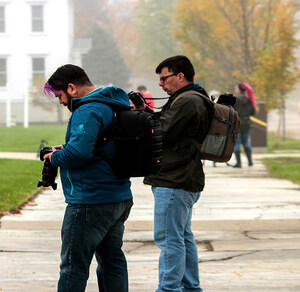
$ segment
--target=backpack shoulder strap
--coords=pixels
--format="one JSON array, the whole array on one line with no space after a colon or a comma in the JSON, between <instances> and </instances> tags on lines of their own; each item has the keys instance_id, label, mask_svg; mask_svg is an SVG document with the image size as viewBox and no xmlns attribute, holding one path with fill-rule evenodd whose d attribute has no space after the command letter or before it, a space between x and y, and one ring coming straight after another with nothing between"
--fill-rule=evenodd
<instances>
[{"instance_id":1,"label":"backpack shoulder strap","mask_svg":"<svg viewBox=\"0 0 300 292\"><path fill-rule=\"evenodd\" d=\"M186 91L178 95L172 102L170 106L171 108L175 102L184 96L190 94L194 94L199 96L203 99L205 103L209 103L211 106L212 101L206 96L199 92L194 90L190 90Z\"/></svg>"}]
</instances>

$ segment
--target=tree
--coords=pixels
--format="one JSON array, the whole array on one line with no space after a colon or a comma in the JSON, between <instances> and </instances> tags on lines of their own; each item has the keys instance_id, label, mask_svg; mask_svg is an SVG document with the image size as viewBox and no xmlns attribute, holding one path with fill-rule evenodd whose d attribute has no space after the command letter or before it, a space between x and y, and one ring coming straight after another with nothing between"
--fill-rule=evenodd
<instances>
[{"instance_id":1,"label":"tree","mask_svg":"<svg viewBox=\"0 0 300 292\"><path fill-rule=\"evenodd\" d=\"M296 58L294 54L294 51L298 43L294 37L295 30L292 26L292 22L289 20L291 16L288 10L286 9L282 19L277 19L278 38L278 42L272 46L268 46L263 50L258 52L259 57L254 68L252 80L257 91L260 92L260 98L266 102L268 110L275 109L281 109L285 101L286 94L292 90L293 90L299 76L298 69L296 65Z\"/></svg>"},{"instance_id":2,"label":"tree","mask_svg":"<svg viewBox=\"0 0 300 292\"><path fill-rule=\"evenodd\" d=\"M287 93L294 89L294 86L299 79L299 71L296 65L296 58L294 54L295 48L297 47L298 43L294 36L296 32L294 21L294 10L287 6L281 11L281 15L278 16L273 28L276 32L278 38L276 43L271 47L266 47L260 54L260 56L254 69L253 84L255 84L256 90L261 93L261 99L265 101L268 109L278 109L279 113L279 120L276 143L278 147L281 128L285 123L284 119L285 105Z\"/></svg>"},{"instance_id":3,"label":"tree","mask_svg":"<svg viewBox=\"0 0 300 292\"><path fill-rule=\"evenodd\" d=\"M40 77L31 80L31 85L29 91L29 95L32 99L32 102L33 106L43 108L43 110L51 112L55 110L56 110L57 114L57 120L60 125L64 124L63 123L62 111L62 107L55 99L45 95L41 90L44 86L46 81L44 77L40 75Z\"/></svg>"},{"instance_id":4,"label":"tree","mask_svg":"<svg viewBox=\"0 0 300 292\"><path fill-rule=\"evenodd\" d=\"M92 49L87 53L82 55L82 62L83 66L87 72L91 79L94 84L101 85L105 85L112 84L120 87L125 89L129 87L130 71L125 63L115 42L111 34L106 31L95 24L93 27L85 37L92 39Z\"/></svg>"},{"instance_id":5,"label":"tree","mask_svg":"<svg viewBox=\"0 0 300 292\"><path fill-rule=\"evenodd\" d=\"M137 28L139 36L139 42L138 46L142 57L142 64L145 70L150 69L151 74L153 74L154 68L164 59L170 56L183 52L173 34L173 21L176 13L175 6L178 1L170 0L162 0L158 1L154 0L139 0L136 7L137 23Z\"/></svg>"},{"instance_id":6,"label":"tree","mask_svg":"<svg viewBox=\"0 0 300 292\"><path fill-rule=\"evenodd\" d=\"M112 1L106 0L90 0L87 6L86 0L74 0L75 6L75 36L80 38L85 37L90 29L96 24L107 31L113 34L117 46L127 66L137 75L153 75L154 68L162 59L179 52L176 48L178 43L173 35L172 28L172 23L175 13L175 5L178 1L170 0L160 0L162 1L146 0L131 1L117 0Z\"/></svg>"},{"instance_id":7,"label":"tree","mask_svg":"<svg viewBox=\"0 0 300 292\"><path fill-rule=\"evenodd\" d=\"M126 64L130 69L132 73L138 75L142 74L144 69L143 62L143 58L141 52L138 48L138 28L137 19L135 15L135 2L133 3L127 1L121 0L116 0L112 1L108 1L106 8L108 17L108 21L106 24L107 28L113 35L122 56Z\"/></svg>"},{"instance_id":8,"label":"tree","mask_svg":"<svg viewBox=\"0 0 300 292\"><path fill-rule=\"evenodd\" d=\"M192 0L179 0L177 8L177 23L175 31L176 36L183 44L184 48L192 60L195 65L197 73L197 77L204 80L208 88L215 89L227 90L234 87L235 84L244 80L249 82L254 80L255 71L262 58L266 55L267 51L271 49L274 54L279 52L274 47L282 42L279 28L285 24L279 21L286 10L291 11L289 15L291 19L284 19L289 22L288 29L294 34L294 25L293 23L295 10L294 5L294 1L266 0L204 0L200 1ZM282 66L289 67L294 60L290 58L288 62L281 63ZM266 96L261 91L258 96ZM288 52L293 55L293 51Z\"/></svg>"},{"instance_id":9,"label":"tree","mask_svg":"<svg viewBox=\"0 0 300 292\"><path fill-rule=\"evenodd\" d=\"M74 0L74 9L75 31L75 37L81 37L87 34L90 29L97 23L102 24L108 23L108 14L106 9L107 5L107 0L88 0L88 4L86 0Z\"/></svg>"}]
</instances>

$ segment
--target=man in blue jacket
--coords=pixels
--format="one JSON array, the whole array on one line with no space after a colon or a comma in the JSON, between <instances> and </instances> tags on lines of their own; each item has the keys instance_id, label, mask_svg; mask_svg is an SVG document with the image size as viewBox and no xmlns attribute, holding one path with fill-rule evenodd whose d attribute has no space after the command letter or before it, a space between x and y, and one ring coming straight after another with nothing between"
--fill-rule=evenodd
<instances>
[{"instance_id":1,"label":"man in blue jacket","mask_svg":"<svg viewBox=\"0 0 300 292\"><path fill-rule=\"evenodd\" d=\"M113 115L110 105L121 108L130 108L130 103L127 95L122 89L115 87L95 88L82 68L68 64L58 68L45 84L44 91L47 95L57 97L60 103L67 107L72 113L67 128L65 145L52 147L53 152L45 155L44 159L49 158L53 166L60 167L60 173L65 199L67 205L64 217L61 234L62 238L60 276L58 287L59 292L77 292L85 291L87 280L89 276L89 269L94 253L98 263L97 273L99 292L117 292L128 291L128 283L127 262L122 250L124 227L124 222L128 218L132 204L132 196L129 179L118 179L113 172L107 160L114 156L115 139L104 143L96 143L98 137L111 122Z\"/></svg>"}]
</instances>

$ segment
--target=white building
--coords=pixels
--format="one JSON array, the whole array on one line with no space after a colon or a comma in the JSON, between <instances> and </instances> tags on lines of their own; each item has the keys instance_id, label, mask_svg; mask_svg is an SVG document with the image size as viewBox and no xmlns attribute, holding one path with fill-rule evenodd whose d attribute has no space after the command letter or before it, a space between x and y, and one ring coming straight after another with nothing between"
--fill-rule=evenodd
<instances>
[{"instance_id":1,"label":"white building","mask_svg":"<svg viewBox=\"0 0 300 292\"><path fill-rule=\"evenodd\" d=\"M32 83L33 79L40 78L46 79L54 72L57 67L67 63L72 63L73 59L72 55L73 41L73 0L0 0L0 125L5 125L10 126L12 122L12 117L19 123L23 122L26 127L31 122L43 121L46 122L58 120L54 113L45 111L40 107L33 106L29 94L32 89ZM40 89L42 95L42 86ZM29 98L29 107L27 102Z\"/></svg>"}]
</instances>

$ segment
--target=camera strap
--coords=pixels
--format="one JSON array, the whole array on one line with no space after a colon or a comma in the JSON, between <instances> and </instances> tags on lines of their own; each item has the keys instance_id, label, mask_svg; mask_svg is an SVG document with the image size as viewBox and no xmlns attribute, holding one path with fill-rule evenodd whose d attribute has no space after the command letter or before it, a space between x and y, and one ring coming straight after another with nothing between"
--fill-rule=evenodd
<instances>
[{"instance_id":1,"label":"camera strap","mask_svg":"<svg viewBox=\"0 0 300 292\"><path fill-rule=\"evenodd\" d=\"M164 104L163 106L159 107L155 107L151 106L149 102L146 101L149 100L164 100L169 99L169 97L157 98L147 98L143 97L145 103L149 108L154 109L161 109L166 105Z\"/></svg>"}]
</instances>

